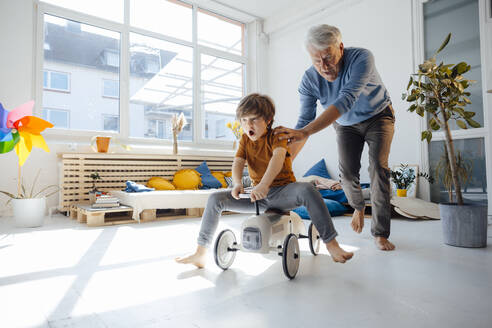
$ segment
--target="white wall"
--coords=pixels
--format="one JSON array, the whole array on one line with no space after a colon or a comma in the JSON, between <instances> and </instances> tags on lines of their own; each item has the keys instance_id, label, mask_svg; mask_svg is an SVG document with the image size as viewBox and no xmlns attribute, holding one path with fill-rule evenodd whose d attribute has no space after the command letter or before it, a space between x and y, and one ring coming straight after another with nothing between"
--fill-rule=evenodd
<instances>
[{"instance_id":1,"label":"white wall","mask_svg":"<svg viewBox=\"0 0 492 328\"><path fill-rule=\"evenodd\" d=\"M304 36L310 26L324 23L337 26L341 31L345 47L362 47L370 49L375 56L377 68L391 96L396 114L395 133L390 156L389 164L409 163L420 164L420 121L416 114L406 112L407 106L401 99L401 95L405 88L413 68L411 0L367 0L357 1L334 2L318 1L312 6L318 6L315 14L311 14L313 7L304 8L309 17L303 17L302 13L298 13L290 23L288 17L282 20L277 17L273 17L264 23L272 32L268 33L270 38L267 54L267 68L264 74L266 85L263 91L272 96L276 103L277 110L276 123L290 127L296 124L299 111L299 104L297 88L304 72L311 64L307 53L303 47ZM330 127L310 138L297 159L293 162L296 176L300 177L310 166L324 157L330 173L334 177L338 177L338 160L334 128ZM362 160L361 181L368 182L369 178L367 170L368 164L366 151ZM328 8L324 9L323 4L329 4Z\"/></svg>"}]
</instances>

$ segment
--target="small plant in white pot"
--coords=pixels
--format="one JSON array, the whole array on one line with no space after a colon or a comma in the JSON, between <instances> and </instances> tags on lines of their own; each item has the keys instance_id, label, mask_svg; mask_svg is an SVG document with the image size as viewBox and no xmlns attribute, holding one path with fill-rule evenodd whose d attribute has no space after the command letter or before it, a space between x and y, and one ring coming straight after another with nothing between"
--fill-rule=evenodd
<instances>
[{"instance_id":1,"label":"small plant in white pot","mask_svg":"<svg viewBox=\"0 0 492 328\"><path fill-rule=\"evenodd\" d=\"M17 194L12 193L5 191L0 192L10 197L13 208L15 222L17 227L37 227L43 224L46 208L46 197L58 190L49 189L58 186L48 186L35 194L35 187L39 172L28 194L22 182L21 173L21 169L29 156L33 147L37 147L49 152L49 148L40 133L47 128L52 128L53 124L37 117L32 116L32 109L34 105L34 101L30 101L16 108L9 112L0 104L0 153L8 153L14 149L18 157L18 183Z\"/></svg>"},{"instance_id":2,"label":"small plant in white pot","mask_svg":"<svg viewBox=\"0 0 492 328\"><path fill-rule=\"evenodd\" d=\"M462 75L470 70L470 66L465 62L461 62L456 65L452 64L436 63L436 55L445 48L451 37L449 33L441 46L432 57L419 66L418 72L410 78L407 88L407 92L401 97L411 103L408 111L414 112L423 117L427 113L429 128L422 132L421 139L430 143L432 136L432 132L442 129L445 137L444 146L449 168L448 177L449 197L449 203L443 203L439 205L442 222L444 242L450 245L464 247L485 247L487 243L487 206L468 203L464 203L462 193L462 184L463 176L460 172L464 166L459 166L459 157L457 158L449 123L451 119L462 129L481 127L479 123L473 120L475 113L464 109L471 102L469 98L470 94L466 90L473 81L466 78ZM456 196L456 203L453 198L453 189ZM440 174L436 174L438 179Z\"/></svg>"}]
</instances>

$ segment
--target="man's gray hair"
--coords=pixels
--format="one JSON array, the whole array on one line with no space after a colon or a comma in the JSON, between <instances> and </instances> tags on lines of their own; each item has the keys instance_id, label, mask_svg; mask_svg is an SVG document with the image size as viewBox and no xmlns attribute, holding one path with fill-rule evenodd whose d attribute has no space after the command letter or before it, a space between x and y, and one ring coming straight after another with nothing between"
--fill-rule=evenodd
<instances>
[{"instance_id":1,"label":"man's gray hair","mask_svg":"<svg viewBox=\"0 0 492 328\"><path fill-rule=\"evenodd\" d=\"M341 43L342 39L340 30L337 27L325 24L314 26L309 29L306 37L305 44L306 47L312 47L318 50L323 50L333 45L337 46Z\"/></svg>"}]
</instances>

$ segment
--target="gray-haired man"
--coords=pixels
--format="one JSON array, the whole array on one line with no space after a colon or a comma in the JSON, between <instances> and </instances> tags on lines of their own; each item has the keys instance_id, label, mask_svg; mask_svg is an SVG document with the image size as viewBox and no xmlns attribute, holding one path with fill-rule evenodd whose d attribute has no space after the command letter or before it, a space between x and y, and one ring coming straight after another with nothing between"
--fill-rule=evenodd
<instances>
[{"instance_id":1,"label":"gray-haired man","mask_svg":"<svg viewBox=\"0 0 492 328\"><path fill-rule=\"evenodd\" d=\"M293 159L298 154L309 136L333 124L337 135L340 175L343 188L351 206L355 209L351 224L354 231L359 233L363 230L365 205L359 181L360 161L365 142L369 144L369 169L371 184L372 223L371 232L375 238L376 245L382 250L392 250L396 247L388 240L390 233L390 214L391 216L388 158L394 131L394 114L388 93L376 69L373 56L369 50L361 48L344 48L338 28L324 24L310 28L306 40L306 48L311 58L313 65L305 72L299 87L301 107L299 119L295 129L280 127L275 133L283 133L282 139L290 139ZM316 118L316 104L318 100L326 110Z\"/></svg>"}]
</instances>

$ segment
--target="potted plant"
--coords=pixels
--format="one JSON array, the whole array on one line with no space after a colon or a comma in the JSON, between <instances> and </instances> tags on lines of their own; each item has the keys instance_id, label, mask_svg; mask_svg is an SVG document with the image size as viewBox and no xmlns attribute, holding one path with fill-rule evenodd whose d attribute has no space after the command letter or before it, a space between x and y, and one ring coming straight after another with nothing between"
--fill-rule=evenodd
<instances>
[{"instance_id":1,"label":"potted plant","mask_svg":"<svg viewBox=\"0 0 492 328\"><path fill-rule=\"evenodd\" d=\"M407 197L407 191L410 187L415 181L417 177L423 177L431 183L433 183L433 178L426 173L419 172L416 176L414 168L410 168L408 164L403 164L401 162L400 167L394 171L392 169L390 173L392 181L397 187L397 197Z\"/></svg>"},{"instance_id":2,"label":"potted plant","mask_svg":"<svg viewBox=\"0 0 492 328\"><path fill-rule=\"evenodd\" d=\"M44 139L40 133L46 129L54 126L51 123L31 115L34 101L30 101L8 112L0 103L0 153L5 153L15 150L18 157L18 183L17 194L10 193L6 191L0 191L12 199L8 202L12 203L16 226L21 227L34 227L41 226L44 220L46 205L46 197L54 193L59 189L52 191L45 195L42 194L55 186L49 186L36 193L33 192L39 175L39 171L28 194L22 182L21 169L30 154L32 147L37 147L49 152L49 150Z\"/></svg>"},{"instance_id":3,"label":"potted plant","mask_svg":"<svg viewBox=\"0 0 492 328\"><path fill-rule=\"evenodd\" d=\"M456 65L452 64L436 63L436 55L445 48L451 37L449 33L445 40L433 56L418 67L418 72L410 77L407 87L407 92L401 97L411 103L408 111L415 112L422 117L427 113L429 128L421 133L421 140L426 140L430 143L432 136L432 131L443 130L445 137L444 143L445 155L449 162L449 170L451 181L449 193L450 197L449 202L439 204L443 230L444 242L449 245L465 247L485 247L487 240L487 207L470 203L465 204L463 200L459 170L457 163L457 158L449 123L452 119L462 129L481 127L479 123L473 120L475 113L464 109L471 102L469 98L470 94L466 90L473 81L466 78L462 75L470 70L470 66L465 62L461 62ZM453 197L453 189L456 196L456 203Z\"/></svg>"},{"instance_id":4,"label":"potted plant","mask_svg":"<svg viewBox=\"0 0 492 328\"><path fill-rule=\"evenodd\" d=\"M98 191L96 186L96 182L97 180L101 180L101 178L98 172L94 172L90 174L90 178L92 179L92 189L89 193L89 200L91 204L94 204L96 200L96 194Z\"/></svg>"}]
</instances>

